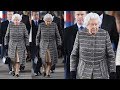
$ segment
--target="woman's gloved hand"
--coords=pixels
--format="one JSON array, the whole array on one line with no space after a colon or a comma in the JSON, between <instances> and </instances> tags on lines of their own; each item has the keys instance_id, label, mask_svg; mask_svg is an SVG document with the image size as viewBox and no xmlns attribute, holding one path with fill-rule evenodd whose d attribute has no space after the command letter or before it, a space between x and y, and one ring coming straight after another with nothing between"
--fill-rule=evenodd
<instances>
[{"instance_id":1,"label":"woman's gloved hand","mask_svg":"<svg viewBox=\"0 0 120 90\"><path fill-rule=\"evenodd\" d=\"M110 79L116 79L116 72L111 72L110 75Z\"/></svg>"},{"instance_id":2,"label":"woman's gloved hand","mask_svg":"<svg viewBox=\"0 0 120 90\"><path fill-rule=\"evenodd\" d=\"M6 48L4 49L8 49L8 45L3 46Z\"/></svg>"},{"instance_id":3,"label":"woman's gloved hand","mask_svg":"<svg viewBox=\"0 0 120 90\"><path fill-rule=\"evenodd\" d=\"M71 71L70 74L70 79L76 79L76 72L75 71Z\"/></svg>"}]
</instances>

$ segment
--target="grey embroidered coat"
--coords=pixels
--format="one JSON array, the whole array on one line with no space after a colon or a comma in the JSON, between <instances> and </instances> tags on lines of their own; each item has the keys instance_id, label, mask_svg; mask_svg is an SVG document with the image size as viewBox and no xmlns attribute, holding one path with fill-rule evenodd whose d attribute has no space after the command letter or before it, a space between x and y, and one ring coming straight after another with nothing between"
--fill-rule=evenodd
<instances>
[{"instance_id":1,"label":"grey embroidered coat","mask_svg":"<svg viewBox=\"0 0 120 90\"><path fill-rule=\"evenodd\" d=\"M45 57L46 51L49 47L51 59L52 63L52 65L57 63L58 55L57 50L57 46L60 45L61 45L61 40L57 25L55 24L57 23L52 22L50 26L46 26L44 21L43 23L42 21L42 23L40 23L38 30L38 32L36 38L36 45L39 45L40 49L40 56L43 62L44 65L45 61Z\"/></svg>"},{"instance_id":2,"label":"grey embroidered coat","mask_svg":"<svg viewBox=\"0 0 120 90\"><path fill-rule=\"evenodd\" d=\"M25 24L24 25L21 21L20 25L17 26L12 23L9 24L7 30L5 37L4 41L5 39L5 45L8 45L8 56L12 59L10 60L15 60L15 54L16 48L17 48L20 61L20 64L24 64L26 60L25 59L25 54L26 46L28 46L29 45L28 34Z\"/></svg>"},{"instance_id":3,"label":"grey embroidered coat","mask_svg":"<svg viewBox=\"0 0 120 90\"><path fill-rule=\"evenodd\" d=\"M70 58L70 71L75 71L75 68L77 64L77 60L79 60L78 63L79 61L77 68L77 78L82 79L109 79L109 73L112 72L116 72L115 59L115 55L113 50L112 47L109 35L107 31L100 29L98 31L94 36L89 34L86 28L85 30L81 31L78 32L76 36L75 43L74 41L74 45Z\"/></svg>"}]
</instances>

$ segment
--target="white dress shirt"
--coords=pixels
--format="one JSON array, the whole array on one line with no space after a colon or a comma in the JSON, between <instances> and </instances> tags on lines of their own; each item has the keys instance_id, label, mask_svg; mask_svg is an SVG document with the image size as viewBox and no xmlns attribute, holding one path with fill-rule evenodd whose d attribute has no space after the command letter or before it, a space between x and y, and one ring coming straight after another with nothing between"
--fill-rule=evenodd
<instances>
[{"instance_id":1,"label":"white dress shirt","mask_svg":"<svg viewBox=\"0 0 120 90\"><path fill-rule=\"evenodd\" d=\"M81 26L84 28L86 27L83 25L79 25L77 22L77 25L79 30Z\"/></svg>"},{"instance_id":2,"label":"white dress shirt","mask_svg":"<svg viewBox=\"0 0 120 90\"><path fill-rule=\"evenodd\" d=\"M103 18L103 14L100 15L101 23L102 25ZM100 25L100 27L101 27L101 26Z\"/></svg>"}]
</instances>

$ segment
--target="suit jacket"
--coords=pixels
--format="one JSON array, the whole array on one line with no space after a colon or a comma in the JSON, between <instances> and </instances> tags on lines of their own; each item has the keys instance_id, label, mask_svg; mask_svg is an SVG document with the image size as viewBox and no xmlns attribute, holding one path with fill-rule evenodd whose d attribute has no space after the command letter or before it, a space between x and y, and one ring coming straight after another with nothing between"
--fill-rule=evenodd
<instances>
[{"instance_id":1,"label":"suit jacket","mask_svg":"<svg viewBox=\"0 0 120 90\"><path fill-rule=\"evenodd\" d=\"M1 42L4 46L4 39L7 29L9 22L7 19L6 21L2 22L1 25L1 30L0 28L1 34Z\"/></svg>"},{"instance_id":2,"label":"suit jacket","mask_svg":"<svg viewBox=\"0 0 120 90\"><path fill-rule=\"evenodd\" d=\"M22 21L20 22L23 22L25 24L28 31L28 35L30 33L30 29L31 27L29 19L29 16L27 15L23 15L22 17Z\"/></svg>"},{"instance_id":3,"label":"suit jacket","mask_svg":"<svg viewBox=\"0 0 120 90\"><path fill-rule=\"evenodd\" d=\"M43 20L39 20L38 22L38 26L35 25L34 20L32 20L32 29L31 27L32 31L32 46L35 46L36 44L36 36L38 31L38 27L41 22L43 22Z\"/></svg>"},{"instance_id":4,"label":"suit jacket","mask_svg":"<svg viewBox=\"0 0 120 90\"><path fill-rule=\"evenodd\" d=\"M98 30L98 32L94 36L89 34L87 29L86 29L82 31L78 31L78 33L77 33L73 48L70 58L70 71L76 71L76 66L78 63L77 72L78 78L83 79L108 79L111 72L116 72L115 58L115 54L112 48L112 47L110 39L108 32L102 29ZM79 63L76 62L79 60Z\"/></svg>"},{"instance_id":5,"label":"suit jacket","mask_svg":"<svg viewBox=\"0 0 120 90\"><path fill-rule=\"evenodd\" d=\"M114 16L106 15L108 14L103 14L103 18L101 28L107 31L108 31L108 34L109 32L111 42L115 44L115 49L116 51L117 47L119 39L119 35L117 31L116 23L115 18Z\"/></svg>"},{"instance_id":6,"label":"suit jacket","mask_svg":"<svg viewBox=\"0 0 120 90\"><path fill-rule=\"evenodd\" d=\"M78 27L76 23L75 25L73 25L64 29L64 54L68 56L70 56L71 52L72 51L75 39L78 29Z\"/></svg>"},{"instance_id":7,"label":"suit jacket","mask_svg":"<svg viewBox=\"0 0 120 90\"><path fill-rule=\"evenodd\" d=\"M65 22L61 22L61 19L55 16L54 17L53 22L55 22L57 24L60 36L61 36L62 42L63 40L63 32L62 23L65 24L63 23Z\"/></svg>"}]
</instances>

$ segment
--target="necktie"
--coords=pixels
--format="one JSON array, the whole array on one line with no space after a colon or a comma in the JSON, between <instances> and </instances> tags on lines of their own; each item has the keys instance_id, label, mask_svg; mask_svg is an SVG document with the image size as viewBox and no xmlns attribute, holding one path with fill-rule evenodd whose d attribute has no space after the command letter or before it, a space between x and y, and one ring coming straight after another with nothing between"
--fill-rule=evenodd
<instances>
[{"instance_id":1,"label":"necktie","mask_svg":"<svg viewBox=\"0 0 120 90\"><path fill-rule=\"evenodd\" d=\"M82 26L78 29L81 31L85 28Z\"/></svg>"},{"instance_id":2,"label":"necktie","mask_svg":"<svg viewBox=\"0 0 120 90\"><path fill-rule=\"evenodd\" d=\"M36 20L35 25L38 26L38 22Z\"/></svg>"}]
</instances>

